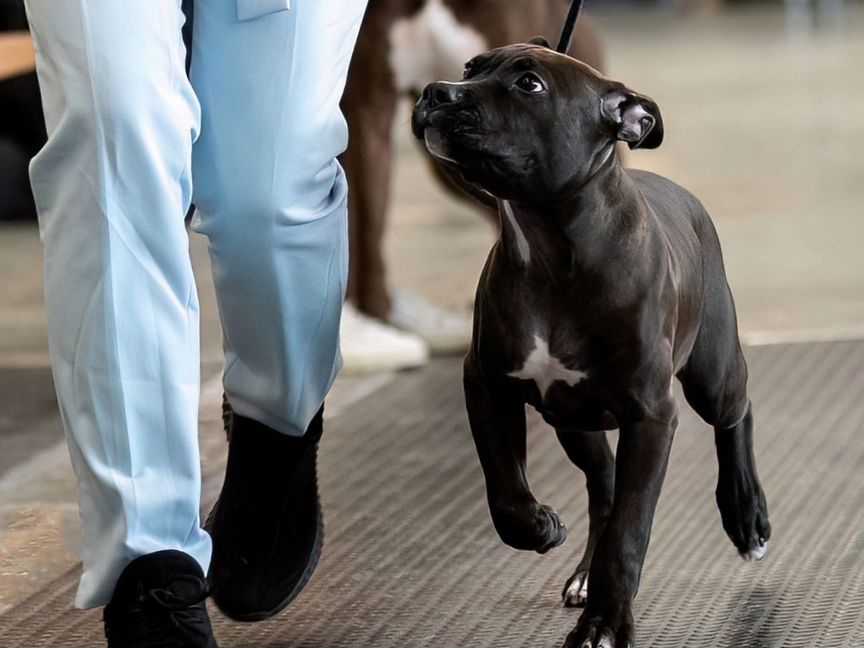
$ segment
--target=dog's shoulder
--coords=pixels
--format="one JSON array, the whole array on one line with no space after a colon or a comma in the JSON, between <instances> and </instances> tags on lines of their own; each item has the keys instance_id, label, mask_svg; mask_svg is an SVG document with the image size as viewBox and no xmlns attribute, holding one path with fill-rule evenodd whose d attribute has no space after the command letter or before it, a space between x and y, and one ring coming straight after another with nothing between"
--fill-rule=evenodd
<instances>
[{"instance_id":1,"label":"dog's shoulder","mask_svg":"<svg viewBox=\"0 0 864 648\"><path fill-rule=\"evenodd\" d=\"M627 172L635 184L646 203L662 222L676 223L680 226L687 224L695 230L700 236L708 228L713 229L708 212L700 200L689 191L666 177L645 170L628 169Z\"/></svg>"},{"instance_id":2,"label":"dog's shoulder","mask_svg":"<svg viewBox=\"0 0 864 648\"><path fill-rule=\"evenodd\" d=\"M663 176L647 171L635 169L628 169L627 173L631 177L642 194L652 207L659 206L679 209L683 207L688 211L703 213L707 213L701 201L688 190L671 180Z\"/></svg>"}]
</instances>

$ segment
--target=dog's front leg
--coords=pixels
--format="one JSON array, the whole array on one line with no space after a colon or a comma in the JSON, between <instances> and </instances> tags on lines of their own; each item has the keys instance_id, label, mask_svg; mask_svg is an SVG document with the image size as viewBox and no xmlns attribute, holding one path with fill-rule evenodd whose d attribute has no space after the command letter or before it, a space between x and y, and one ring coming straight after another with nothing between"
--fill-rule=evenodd
<instances>
[{"instance_id":1,"label":"dog's front leg","mask_svg":"<svg viewBox=\"0 0 864 648\"><path fill-rule=\"evenodd\" d=\"M471 430L486 482L488 503L496 531L505 543L517 549L532 550L543 553L564 542L567 530L553 510L537 501L530 490L525 472L526 446L525 404L514 389L504 380L481 381L469 357L466 361L464 386Z\"/></svg>"},{"instance_id":2,"label":"dog's front leg","mask_svg":"<svg viewBox=\"0 0 864 648\"><path fill-rule=\"evenodd\" d=\"M588 583L588 573L595 547L607 524L613 506L615 462L605 432L592 432L556 429L558 437L570 460L585 473L589 500L589 535L582 557L574 572L566 581L562 594L565 606L582 607L587 599Z\"/></svg>"},{"instance_id":3,"label":"dog's front leg","mask_svg":"<svg viewBox=\"0 0 864 648\"><path fill-rule=\"evenodd\" d=\"M576 627L567 638L564 648L633 648L635 641L632 602L637 592L655 509L665 473L676 422L676 410L674 401L670 395L651 409L651 413L635 424L622 421L616 461L614 499L611 517L596 546L589 573L590 588L585 609Z\"/></svg>"}]
</instances>

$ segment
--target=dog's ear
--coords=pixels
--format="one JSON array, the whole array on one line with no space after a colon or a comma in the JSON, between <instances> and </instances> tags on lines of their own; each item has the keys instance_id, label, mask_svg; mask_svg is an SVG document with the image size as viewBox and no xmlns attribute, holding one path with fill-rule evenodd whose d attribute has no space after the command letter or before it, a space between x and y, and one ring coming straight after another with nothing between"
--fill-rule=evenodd
<instances>
[{"instance_id":1,"label":"dog's ear","mask_svg":"<svg viewBox=\"0 0 864 648\"><path fill-rule=\"evenodd\" d=\"M662 143L664 132L661 114L656 103L649 98L631 91L622 86L606 93L601 99L601 112L605 120L612 128L618 140L626 141L630 149L642 148L655 149Z\"/></svg>"},{"instance_id":2,"label":"dog's ear","mask_svg":"<svg viewBox=\"0 0 864 648\"><path fill-rule=\"evenodd\" d=\"M536 45L547 48L551 48L549 42L542 36L537 35L531 38L528 42L528 44Z\"/></svg>"}]
</instances>

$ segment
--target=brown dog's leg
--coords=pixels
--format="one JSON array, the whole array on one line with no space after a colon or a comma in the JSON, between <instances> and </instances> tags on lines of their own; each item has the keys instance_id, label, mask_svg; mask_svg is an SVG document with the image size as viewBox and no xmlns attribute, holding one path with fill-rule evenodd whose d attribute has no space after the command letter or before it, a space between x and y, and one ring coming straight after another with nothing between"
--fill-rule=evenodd
<instances>
[{"instance_id":1,"label":"brown dog's leg","mask_svg":"<svg viewBox=\"0 0 864 648\"><path fill-rule=\"evenodd\" d=\"M350 256L348 296L360 310L376 317L385 318L389 315L390 305L387 289L386 270L383 254L383 237L386 221L392 154L389 131L396 102L395 92L387 103L377 109L372 106L346 106L346 115L349 119L350 143L340 160L345 170L350 188L348 210L349 216ZM379 94L377 98L379 104L385 103Z\"/></svg>"},{"instance_id":2,"label":"brown dog's leg","mask_svg":"<svg viewBox=\"0 0 864 648\"><path fill-rule=\"evenodd\" d=\"M589 500L589 534L583 555L574 572L567 580L562 591L562 596L565 606L576 607L584 605L587 595L588 574L594 549L600 536L605 528L611 512L613 502L615 465L613 455L605 432L590 432L556 429L559 440L570 460L585 473Z\"/></svg>"},{"instance_id":3,"label":"brown dog's leg","mask_svg":"<svg viewBox=\"0 0 864 648\"><path fill-rule=\"evenodd\" d=\"M525 472L526 438L525 403L506 381L481 382L475 372L470 356L466 359L464 386L471 430L486 482L488 503L495 528L503 542L517 549L532 550L543 553L563 542L566 537L566 528L552 509L539 503L530 490Z\"/></svg>"},{"instance_id":4,"label":"brown dog's leg","mask_svg":"<svg viewBox=\"0 0 864 648\"><path fill-rule=\"evenodd\" d=\"M340 161L346 173L350 189L348 209L349 216L350 257L348 296L360 310L378 318L386 318L390 311L385 262L383 256L383 236L386 224L392 155L391 131L398 99L388 61L389 47L379 29L388 25L381 17L369 16L379 5L372 5L369 9L358 39L348 76L341 106L349 126L349 144Z\"/></svg>"}]
</instances>

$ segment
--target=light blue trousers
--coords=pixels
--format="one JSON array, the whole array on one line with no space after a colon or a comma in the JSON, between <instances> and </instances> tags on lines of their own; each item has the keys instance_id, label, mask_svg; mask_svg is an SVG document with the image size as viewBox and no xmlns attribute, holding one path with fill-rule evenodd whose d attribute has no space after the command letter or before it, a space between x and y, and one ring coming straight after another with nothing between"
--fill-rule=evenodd
<instances>
[{"instance_id":1,"label":"light blue trousers","mask_svg":"<svg viewBox=\"0 0 864 648\"><path fill-rule=\"evenodd\" d=\"M50 140L30 164L45 255L45 291L55 383L79 488L84 569L75 604L93 608L108 601L120 572L133 558L163 549L178 549L194 556L206 572L211 554L210 538L199 526L200 473L197 434L200 319L183 218L193 197L197 208L192 227L208 237L224 337L226 394L236 411L287 434L302 435L324 398L338 370L338 327L347 274L346 181L335 158L347 144L347 128L338 106L366 0L290 0L237 0L196 0L191 84L185 72L180 0L27 0Z\"/></svg>"}]
</instances>

